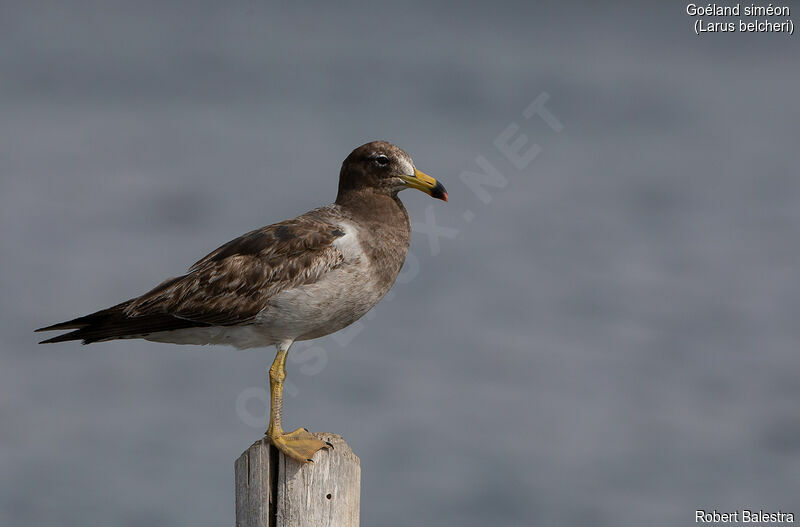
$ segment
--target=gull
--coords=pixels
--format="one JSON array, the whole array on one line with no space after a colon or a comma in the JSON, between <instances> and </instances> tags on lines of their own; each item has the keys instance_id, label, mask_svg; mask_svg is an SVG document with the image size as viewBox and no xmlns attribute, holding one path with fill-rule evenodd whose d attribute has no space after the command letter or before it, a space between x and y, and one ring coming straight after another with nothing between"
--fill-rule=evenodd
<instances>
[{"instance_id":1,"label":"gull","mask_svg":"<svg viewBox=\"0 0 800 527\"><path fill-rule=\"evenodd\" d=\"M360 319L388 292L400 272L408 250L411 233L409 215L397 194L405 188L415 188L446 202L449 196L441 183L417 169L407 152L386 141L373 141L354 149L343 162L339 176L338 193L334 203L308 212L300 216L251 231L219 247L190 267L186 274L166 280L141 296L72 320L41 328L35 331L73 330L41 342L46 343L80 340L85 344L120 339L143 339L156 342L195 345L220 344L242 349L275 346L278 351L269 369L270 391L270 418L266 434L272 444L289 457L300 462L310 462L317 451L330 445L313 437L304 427L286 433L282 427L282 406L287 354L293 342L318 338L340 330Z\"/></svg>"}]
</instances>

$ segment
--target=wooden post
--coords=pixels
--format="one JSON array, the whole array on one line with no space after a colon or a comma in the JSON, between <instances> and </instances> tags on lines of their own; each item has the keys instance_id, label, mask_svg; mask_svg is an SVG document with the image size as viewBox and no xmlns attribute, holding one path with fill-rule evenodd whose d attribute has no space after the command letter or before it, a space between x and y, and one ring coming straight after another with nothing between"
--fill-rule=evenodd
<instances>
[{"instance_id":1,"label":"wooden post","mask_svg":"<svg viewBox=\"0 0 800 527\"><path fill-rule=\"evenodd\" d=\"M323 449L315 454L313 463L302 464L287 458L270 444L265 438L256 442L238 458L235 465L236 503L236 527L358 527L360 508L360 461L341 437L335 434L315 433L314 436L333 445L333 449Z\"/></svg>"}]
</instances>

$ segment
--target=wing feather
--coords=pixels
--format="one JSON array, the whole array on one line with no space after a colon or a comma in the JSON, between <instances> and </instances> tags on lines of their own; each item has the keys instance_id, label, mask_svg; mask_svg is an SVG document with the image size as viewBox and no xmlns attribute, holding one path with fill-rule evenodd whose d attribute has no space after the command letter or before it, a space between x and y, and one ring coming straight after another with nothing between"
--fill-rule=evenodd
<instances>
[{"instance_id":1,"label":"wing feather","mask_svg":"<svg viewBox=\"0 0 800 527\"><path fill-rule=\"evenodd\" d=\"M345 258L333 242L344 234L322 208L299 217L252 231L223 245L194 264L185 275L168 279L143 295L108 309L67 322L47 327L41 330L72 329L77 330L45 342L83 339L88 342L141 335L151 332L202 326L225 326L249 323L261 311L268 307L269 299L281 291L317 281L328 272L340 266Z\"/></svg>"}]
</instances>

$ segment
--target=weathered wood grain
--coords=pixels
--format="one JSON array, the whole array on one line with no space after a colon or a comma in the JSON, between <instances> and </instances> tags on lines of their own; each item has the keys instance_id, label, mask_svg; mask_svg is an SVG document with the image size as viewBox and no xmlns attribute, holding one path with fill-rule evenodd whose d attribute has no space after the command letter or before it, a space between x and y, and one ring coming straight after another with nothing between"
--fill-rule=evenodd
<instances>
[{"instance_id":1,"label":"weathered wood grain","mask_svg":"<svg viewBox=\"0 0 800 527\"><path fill-rule=\"evenodd\" d=\"M334 434L318 433L313 436L333 444L333 449L321 450L315 454L313 464L301 464L285 457L264 439L257 441L236 460L235 467L236 497L236 527L355 527L359 526L360 502L360 461L340 436Z\"/></svg>"}]
</instances>

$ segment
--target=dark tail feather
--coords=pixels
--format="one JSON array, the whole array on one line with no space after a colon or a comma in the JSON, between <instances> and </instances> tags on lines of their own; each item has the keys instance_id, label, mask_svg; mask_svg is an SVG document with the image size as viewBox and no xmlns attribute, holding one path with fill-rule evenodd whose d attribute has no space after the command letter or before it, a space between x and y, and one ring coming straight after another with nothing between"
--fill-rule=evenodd
<instances>
[{"instance_id":1,"label":"dark tail feather","mask_svg":"<svg viewBox=\"0 0 800 527\"><path fill-rule=\"evenodd\" d=\"M69 329L77 329L75 331L40 342L39 344L60 342L80 339L81 337L77 335L81 330L88 328L101 326L116 315L118 317L122 315L124 309L131 301L128 301L106 309L101 310L91 314L60 323L36 329L35 332L66 330Z\"/></svg>"},{"instance_id":2,"label":"dark tail feather","mask_svg":"<svg viewBox=\"0 0 800 527\"><path fill-rule=\"evenodd\" d=\"M75 340L79 340L83 337L79 336L80 330L77 330L64 334L39 342L39 344L55 343L68 341Z\"/></svg>"},{"instance_id":3,"label":"dark tail feather","mask_svg":"<svg viewBox=\"0 0 800 527\"><path fill-rule=\"evenodd\" d=\"M127 306L129 302L125 302L116 306L106 309L84 316L76 318L72 320L36 329L35 332L53 331L71 329L80 329L91 325L96 324L115 312L120 312Z\"/></svg>"},{"instance_id":4,"label":"dark tail feather","mask_svg":"<svg viewBox=\"0 0 800 527\"><path fill-rule=\"evenodd\" d=\"M125 315L124 308L131 302L129 301L110 308L65 322L34 330L38 332L44 331L74 329L75 330L40 342L40 344L80 340L85 344L101 341L125 338L136 338L155 332L206 326L211 324L192 321L172 316L168 314L150 314L132 317Z\"/></svg>"}]
</instances>

